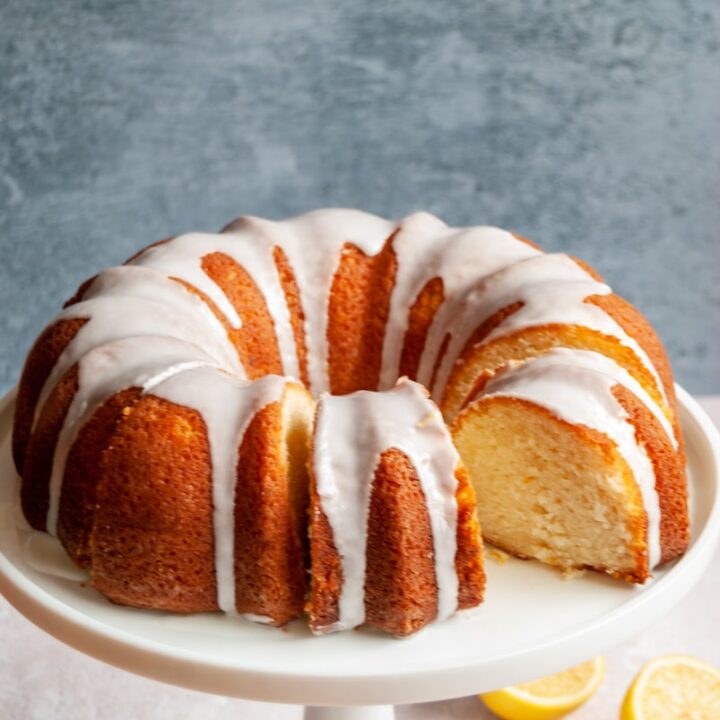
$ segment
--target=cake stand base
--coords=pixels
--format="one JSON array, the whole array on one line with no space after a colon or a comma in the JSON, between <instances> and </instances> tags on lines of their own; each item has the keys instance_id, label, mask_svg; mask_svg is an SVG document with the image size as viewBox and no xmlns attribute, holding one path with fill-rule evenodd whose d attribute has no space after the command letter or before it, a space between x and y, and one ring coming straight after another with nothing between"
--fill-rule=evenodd
<instances>
[{"instance_id":1,"label":"cake stand base","mask_svg":"<svg viewBox=\"0 0 720 720\"><path fill-rule=\"evenodd\" d=\"M304 713L304 720L394 720L395 714L393 705L378 705L376 706L335 707L307 706Z\"/></svg>"}]
</instances>

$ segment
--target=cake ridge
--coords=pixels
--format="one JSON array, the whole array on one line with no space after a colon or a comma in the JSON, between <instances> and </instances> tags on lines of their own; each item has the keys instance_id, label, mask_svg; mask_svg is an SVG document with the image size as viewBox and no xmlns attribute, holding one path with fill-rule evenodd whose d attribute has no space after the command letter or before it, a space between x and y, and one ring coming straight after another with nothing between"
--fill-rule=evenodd
<instances>
[{"instance_id":1,"label":"cake ridge","mask_svg":"<svg viewBox=\"0 0 720 720\"><path fill-rule=\"evenodd\" d=\"M134 258L130 263L138 266L156 268L169 276L179 278L200 290L215 303L233 329L242 328L241 318L224 292L208 275L202 267L204 257L218 252L233 260L252 276L262 295L273 319L284 370L288 375L299 376L295 343L291 329L289 312L280 289L280 281L272 254L273 245L260 236L239 236L232 234L215 234L193 233L176 237L163 244L151 247Z\"/></svg>"},{"instance_id":2,"label":"cake ridge","mask_svg":"<svg viewBox=\"0 0 720 720\"><path fill-rule=\"evenodd\" d=\"M339 614L337 621L329 626L314 626L314 632L331 632L360 626L365 620L364 591L367 527L374 474L383 453L390 449L398 450L408 457L420 481L430 519L437 590L437 619L445 619L458 608L458 579L455 565L457 524L456 481L455 476L460 460L439 411L429 400L427 390L403 377L392 389L382 392L359 391L345 396L323 395L320 401L314 439L313 472L317 496L332 530L334 543L341 560L343 575L343 586L338 600ZM358 436L363 438L362 442L349 442Z\"/></svg>"},{"instance_id":3,"label":"cake ridge","mask_svg":"<svg viewBox=\"0 0 720 720\"><path fill-rule=\"evenodd\" d=\"M58 512L64 471L70 448L84 424L109 396L127 388L138 386L146 392L175 375L202 366L213 366L213 360L200 348L178 339L164 336L147 336L142 338L130 337L103 344L85 353L78 362L78 386L61 427L53 455L49 486L49 503L47 519L47 530L52 535L57 535Z\"/></svg>"}]
</instances>

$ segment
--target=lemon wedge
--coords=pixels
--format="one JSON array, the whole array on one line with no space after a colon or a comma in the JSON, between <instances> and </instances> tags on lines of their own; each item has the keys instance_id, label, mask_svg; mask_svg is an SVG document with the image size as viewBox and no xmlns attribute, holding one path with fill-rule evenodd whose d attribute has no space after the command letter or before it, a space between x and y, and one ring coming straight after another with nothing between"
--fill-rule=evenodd
<instances>
[{"instance_id":1,"label":"lemon wedge","mask_svg":"<svg viewBox=\"0 0 720 720\"><path fill-rule=\"evenodd\" d=\"M494 713L504 720L552 720L562 717L587 701L599 687L605 675L605 659L599 656L580 665L544 678L486 693L480 696L485 705Z\"/></svg>"},{"instance_id":2,"label":"lemon wedge","mask_svg":"<svg viewBox=\"0 0 720 720\"><path fill-rule=\"evenodd\" d=\"M720 718L720 670L692 657L679 655L670 655L656 658L650 661L641 669L627 692L622 707L621 720L715 720Z\"/></svg>"}]
</instances>

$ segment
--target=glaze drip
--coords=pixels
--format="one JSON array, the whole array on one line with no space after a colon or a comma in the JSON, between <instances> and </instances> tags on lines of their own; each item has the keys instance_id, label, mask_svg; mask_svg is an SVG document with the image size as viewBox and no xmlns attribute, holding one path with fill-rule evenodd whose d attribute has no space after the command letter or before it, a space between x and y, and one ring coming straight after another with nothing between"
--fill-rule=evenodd
<instances>
[{"instance_id":1,"label":"glaze drip","mask_svg":"<svg viewBox=\"0 0 720 720\"><path fill-rule=\"evenodd\" d=\"M193 345L199 342L207 354L219 365L236 374L244 374L236 352L223 326L205 302L178 283L158 271L124 266L107 269L98 275L84 294L82 301L68 306L50 324L79 318L88 320L62 352L46 381L36 404L35 422L53 388L70 368L92 350L120 339L155 336L183 340ZM133 358L125 358L131 367Z\"/></svg>"},{"instance_id":2,"label":"glaze drip","mask_svg":"<svg viewBox=\"0 0 720 720\"><path fill-rule=\"evenodd\" d=\"M313 468L318 496L333 533L334 543L342 562L343 584L339 600L339 616L337 622L320 630L327 633L360 626L365 620L364 589L368 517L374 474L383 452L394 447L407 456L416 472L425 497L432 530L438 601L437 619L444 619L456 611L458 602L458 579L455 565L457 514L455 471L460 460L441 415L422 386L403 378L391 390L383 392L360 391L344 396L323 395L320 399L313 451Z\"/></svg>"}]
</instances>

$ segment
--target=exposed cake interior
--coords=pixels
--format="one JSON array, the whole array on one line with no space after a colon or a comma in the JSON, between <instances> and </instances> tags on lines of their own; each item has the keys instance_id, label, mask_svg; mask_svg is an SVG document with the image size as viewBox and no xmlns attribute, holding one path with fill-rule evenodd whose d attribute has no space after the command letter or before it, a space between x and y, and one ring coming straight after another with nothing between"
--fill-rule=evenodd
<instances>
[{"instance_id":1,"label":"exposed cake interior","mask_svg":"<svg viewBox=\"0 0 720 720\"><path fill-rule=\"evenodd\" d=\"M479 404L476 409L461 416L454 430L454 440L472 479L478 499L478 513L485 540L515 555L531 558L566 569L587 567L605 571L624 578L642 582L646 574L639 570L645 527L642 500L626 462L603 436L564 422L545 409L527 401L510 398L495 398Z\"/></svg>"}]
</instances>

